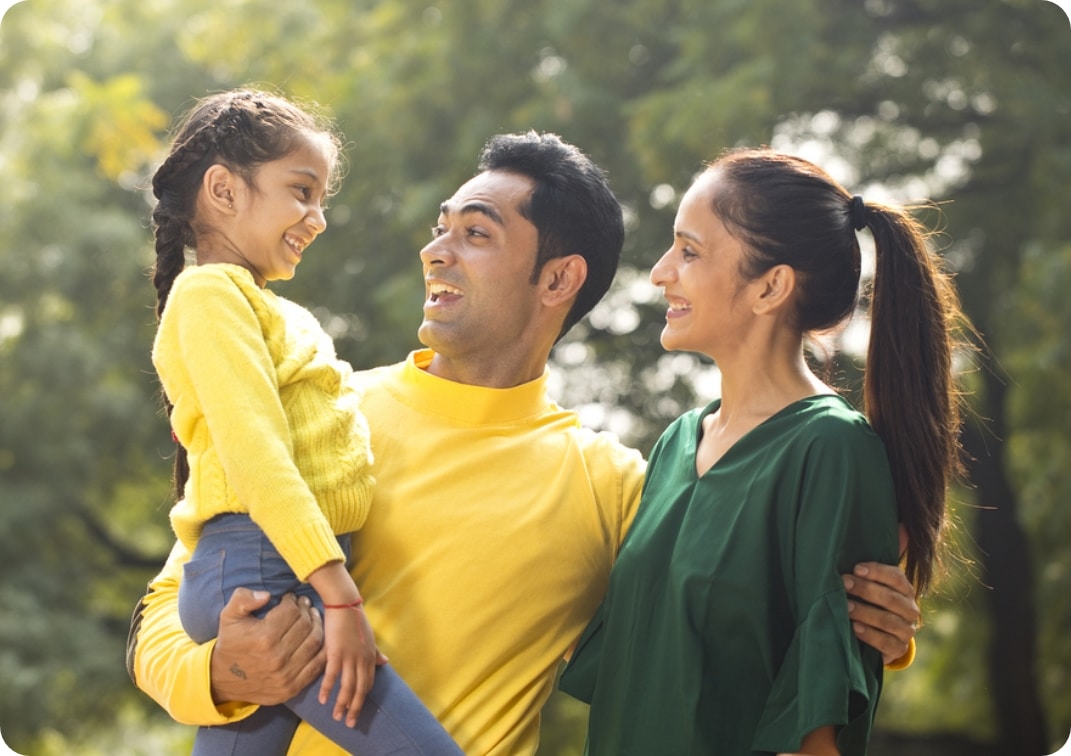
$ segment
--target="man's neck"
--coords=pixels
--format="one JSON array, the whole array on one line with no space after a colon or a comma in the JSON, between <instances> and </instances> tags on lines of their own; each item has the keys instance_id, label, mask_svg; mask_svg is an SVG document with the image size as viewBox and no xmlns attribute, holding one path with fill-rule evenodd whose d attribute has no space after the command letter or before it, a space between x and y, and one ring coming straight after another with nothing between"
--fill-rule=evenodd
<instances>
[{"instance_id":1,"label":"man's neck","mask_svg":"<svg viewBox=\"0 0 1071 756\"><path fill-rule=\"evenodd\" d=\"M458 383L482 387L503 389L518 386L540 378L546 370L547 357L524 360L512 360L504 355L502 359L475 360L464 358L452 358L436 352L427 368L428 374Z\"/></svg>"}]
</instances>

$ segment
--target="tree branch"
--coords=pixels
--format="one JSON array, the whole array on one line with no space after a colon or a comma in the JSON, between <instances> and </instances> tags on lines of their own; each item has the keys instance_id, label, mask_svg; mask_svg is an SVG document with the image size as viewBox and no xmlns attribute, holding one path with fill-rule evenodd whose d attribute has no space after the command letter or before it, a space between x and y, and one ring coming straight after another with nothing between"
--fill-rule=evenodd
<instances>
[{"instance_id":1,"label":"tree branch","mask_svg":"<svg viewBox=\"0 0 1071 756\"><path fill-rule=\"evenodd\" d=\"M167 560L167 555L152 555L144 553L117 538L89 511L84 507L76 507L74 511L95 539L102 544L120 566L124 567L142 569L159 567Z\"/></svg>"}]
</instances>

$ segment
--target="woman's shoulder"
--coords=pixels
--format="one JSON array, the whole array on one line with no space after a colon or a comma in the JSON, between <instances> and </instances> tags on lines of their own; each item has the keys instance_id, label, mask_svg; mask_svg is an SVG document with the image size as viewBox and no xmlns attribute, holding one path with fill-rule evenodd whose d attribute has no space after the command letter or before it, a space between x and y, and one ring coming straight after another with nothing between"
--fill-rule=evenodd
<instances>
[{"instance_id":1,"label":"woman's shoulder","mask_svg":"<svg viewBox=\"0 0 1071 756\"><path fill-rule=\"evenodd\" d=\"M867 459L884 462L886 458L884 444L871 426L865 415L857 409L846 399L838 395L831 394L811 397L804 401L793 418L795 427L794 432L798 442L797 448L805 450L808 456L820 455L824 458L839 458L859 461Z\"/></svg>"},{"instance_id":2,"label":"woman's shoulder","mask_svg":"<svg viewBox=\"0 0 1071 756\"><path fill-rule=\"evenodd\" d=\"M822 435L826 434L835 435L845 432L861 431L866 432L870 431L870 425L865 415L856 408L843 396L835 394L822 394L804 398L787 409L791 421L815 434Z\"/></svg>"},{"instance_id":3,"label":"woman's shoulder","mask_svg":"<svg viewBox=\"0 0 1071 756\"><path fill-rule=\"evenodd\" d=\"M661 434L661 438L667 440L681 436L694 436L704 417L714 411L720 406L721 400L716 399L706 405L690 409L684 412L672 421Z\"/></svg>"}]
</instances>

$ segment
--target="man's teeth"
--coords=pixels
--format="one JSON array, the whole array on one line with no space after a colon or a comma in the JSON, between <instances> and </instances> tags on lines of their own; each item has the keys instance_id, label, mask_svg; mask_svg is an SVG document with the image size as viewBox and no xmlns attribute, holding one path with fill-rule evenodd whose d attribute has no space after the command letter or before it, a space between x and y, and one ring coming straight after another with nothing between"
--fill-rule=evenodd
<instances>
[{"instance_id":1,"label":"man's teeth","mask_svg":"<svg viewBox=\"0 0 1071 756\"><path fill-rule=\"evenodd\" d=\"M429 287L429 291L432 301L437 301L440 296L444 294L459 296L463 293L460 290L444 284L434 284Z\"/></svg>"}]
</instances>

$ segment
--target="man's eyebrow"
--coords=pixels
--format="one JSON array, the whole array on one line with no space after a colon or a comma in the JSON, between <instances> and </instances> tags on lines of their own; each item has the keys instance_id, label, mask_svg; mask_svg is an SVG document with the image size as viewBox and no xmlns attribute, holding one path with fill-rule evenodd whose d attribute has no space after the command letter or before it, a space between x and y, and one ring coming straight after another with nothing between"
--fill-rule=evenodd
<instances>
[{"instance_id":1,"label":"man's eyebrow","mask_svg":"<svg viewBox=\"0 0 1071 756\"><path fill-rule=\"evenodd\" d=\"M487 216L495 223L500 226L504 225L503 218L495 208L483 202L477 201L470 201L460 207L457 214L479 213ZM444 215L449 215L453 211L450 202L448 201L440 204L440 212Z\"/></svg>"}]
</instances>

